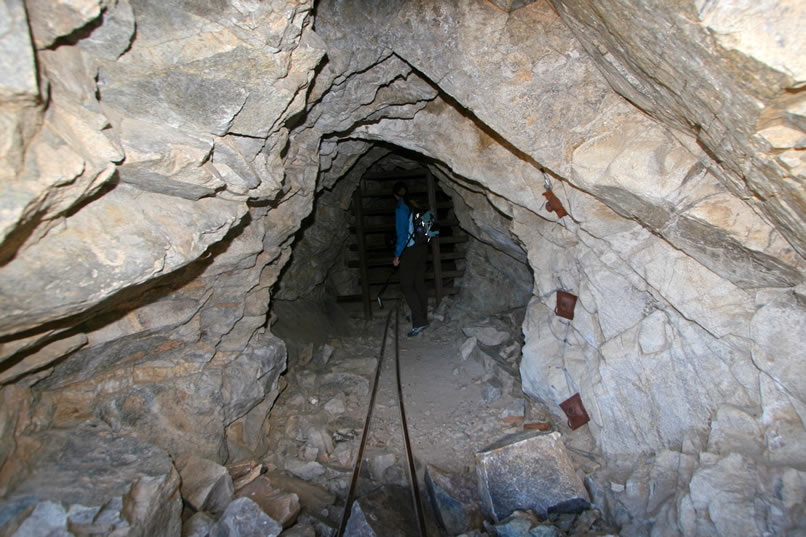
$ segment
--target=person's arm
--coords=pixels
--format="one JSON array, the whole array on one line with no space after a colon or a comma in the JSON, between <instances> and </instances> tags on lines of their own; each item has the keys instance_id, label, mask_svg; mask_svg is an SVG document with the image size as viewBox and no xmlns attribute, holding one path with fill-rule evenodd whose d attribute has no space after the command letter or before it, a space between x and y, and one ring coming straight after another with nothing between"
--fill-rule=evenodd
<instances>
[{"instance_id":1,"label":"person's arm","mask_svg":"<svg viewBox=\"0 0 806 537\"><path fill-rule=\"evenodd\" d=\"M404 204L400 204L396 207L395 214L396 233L397 239L394 254L393 263L396 267L399 263L399 258L406 246L409 236L409 210Z\"/></svg>"}]
</instances>

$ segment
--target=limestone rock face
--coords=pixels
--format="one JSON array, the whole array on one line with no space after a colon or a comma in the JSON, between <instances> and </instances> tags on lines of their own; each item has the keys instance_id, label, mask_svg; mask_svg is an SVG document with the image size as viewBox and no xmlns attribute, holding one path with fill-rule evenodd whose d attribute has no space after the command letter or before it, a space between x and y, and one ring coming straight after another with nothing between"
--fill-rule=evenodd
<instances>
[{"instance_id":1,"label":"limestone rock face","mask_svg":"<svg viewBox=\"0 0 806 537\"><path fill-rule=\"evenodd\" d=\"M663 460L648 463L649 473L638 473L622 498L636 517L663 519L693 535L729 535L756 527L774 533L802 525L802 513L766 500L762 489L751 489L722 503L710 498L764 475L763 482L784 481L806 461L793 459L787 447L801 442L802 424L793 428L790 412L806 415L800 387L802 352L792 346L803 315L802 283L804 275L801 164L793 149L801 143L798 99L783 96L799 84L797 59L778 42L751 39L758 25L744 8L708 5L700 8L623 4L603 12L588 2L534 3L514 9L470 1L454 3L319 3L317 30L331 48L325 81L361 72L391 50L442 91L409 121L390 117L355 126L335 149L348 153L347 140L392 143L427 157L433 173L455 193L455 204L473 207L461 224L477 238L516 259L526 256L534 281L524 332L526 343L521 364L524 392L556 405L578 391L592 419L588 427L609 462L665 451L686 462L684 472ZM706 469L736 452L757 464L733 478ZM579 295L574 320L566 323L553 313L558 288ZM561 219L547 211L542 193L548 183L571 215ZM789 21L780 23L778 6L770 13L771 35L785 36ZM652 504L636 500L651 481L656 489ZM684 491L712 486L710 497L686 497ZM762 506L734 517L736 505ZM775 456L788 461L789 469L773 465ZM789 15L802 21L801 8L792 8ZM709 28L717 38L713 43L703 35ZM781 508L787 516L767 516Z\"/></svg>"},{"instance_id":2,"label":"limestone rock face","mask_svg":"<svg viewBox=\"0 0 806 537\"><path fill-rule=\"evenodd\" d=\"M265 453L265 419L277 395L287 353L266 322L272 294L292 301L323 287L338 292L357 283L341 266L350 193L364 171L375 165L405 168L413 161L391 155L400 148L428 167L453 199L461 225L475 240L466 275L470 306L508 307L528 302L521 369L524 392L545 401L562 420L559 403L578 391L591 419L587 427L606 464L600 475L612 483L608 502L646 534L677 528L685 535L782 534L804 528L806 389L801 334L806 317L806 216L804 199L803 8L798 2L722 3L463 0L317 2L315 34L310 0L192 4L138 0L68 1L8 0L0 10L0 186L0 396L0 488L15 488L41 433L76 430L84 421L100 421L113 432L93 434L98 446L114 445L125 433L174 455L191 452L222 464L231 456ZM138 495L163 499L175 493L168 468L157 477L137 469ZM57 532L72 515L43 498L29 522ZM552 313L558 289L579 296L571 322ZM545 188L551 188L569 214L561 218L546 208ZM153 503L139 496L123 502L146 521ZM173 517L171 498L156 519Z\"/></svg>"},{"instance_id":3,"label":"limestone rock face","mask_svg":"<svg viewBox=\"0 0 806 537\"><path fill-rule=\"evenodd\" d=\"M22 469L25 463L20 457L13 457L19 446L23 452L25 440L22 440L22 447L20 436L30 425L30 412L32 404L32 395L28 389L13 385L11 386L4 386L0 392L2 399L2 409L0 413L0 458L0 494L5 496L9 488L16 485L21 481L23 473Z\"/></svg>"},{"instance_id":4,"label":"limestone rock face","mask_svg":"<svg viewBox=\"0 0 806 537\"><path fill-rule=\"evenodd\" d=\"M275 296L283 300L292 300L308 294L324 282L326 278L344 262L349 234L349 210L352 193L356 186L356 181L344 179L331 190L325 190L318 195L314 205L314 212L310 223L303 222L303 237L294 248L294 255L283 279L278 286ZM338 294L349 294L342 289L337 291Z\"/></svg>"},{"instance_id":5,"label":"limestone rock face","mask_svg":"<svg viewBox=\"0 0 806 537\"><path fill-rule=\"evenodd\" d=\"M239 232L245 219L265 217L266 211L249 212L245 201L283 197L283 171L278 155L271 150L287 138L282 122L302 108L297 96L307 85L323 50L314 35L303 36L311 5L297 2L272 7L194 9L122 0L118 2L62 5L63 14L44 13L46 5L33 1L28 8L34 42L42 48L81 29L74 43L37 51L43 81L31 80L33 52L30 39L4 39L3 58L14 58L14 63L3 64L8 73L3 112L12 131L19 133L2 155L11 165L2 169L13 174L4 180L2 293L4 358L14 355L22 371L45 366L44 354L27 361L18 353L80 323L89 309L113 310L121 292L173 273L199 259L214 244ZM28 32L21 4L7 5L9 31ZM28 329L27 343L9 343L15 333ZM39 94L43 82L48 91L47 100ZM34 328L53 321L48 332Z\"/></svg>"},{"instance_id":6,"label":"limestone rock face","mask_svg":"<svg viewBox=\"0 0 806 537\"><path fill-rule=\"evenodd\" d=\"M182 502L179 492L180 479L167 452L140 442L133 438L117 434L98 424L92 424L69 430L53 430L34 436L34 448L26 453L27 479L8 493L0 507L4 532L18 526L19 535L40 535L84 531L120 535L150 535L172 537L180 535Z\"/></svg>"},{"instance_id":7,"label":"limestone rock face","mask_svg":"<svg viewBox=\"0 0 806 537\"><path fill-rule=\"evenodd\" d=\"M66 435L79 434L82 422L100 422L114 432L91 436L97 450L109 449L126 433L173 456L188 452L223 463L228 457L227 429L249 417L248 449L267 449L253 439L278 393L278 379L286 364L285 345L266 328L271 289L290 256L290 238L308 213L315 177L286 178L281 153L289 140L285 122L303 109L306 91L325 49L310 29L312 2L203 6L122 0L50 3L35 0L3 4L0 38L0 123L9 135L0 144L0 383L19 382L3 390L0 486L5 490L25 478L26 457L39 440L35 432L57 428ZM182 508L174 469L159 486L145 468L133 467L129 482L141 482L122 503L135 534L179 535L178 514L169 524L156 509ZM122 493L88 485L99 494L98 507ZM174 485L165 497L139 498L149 490L161 491ZM63 471L75 472L79 461L69 458ZM25 386L35 385L35 409ZM45 505L40 509L62 515Z\"/></svg>"},{"instance_id":8,"label":"limestone rock face","mask_svg":"<svg viewBox=\"0 0 806 537\"><path fill-rule=\"evenodd\" d=\"M437 177L443 178L442 189L451 196L455 215L463 228L475 241L471 241L466 252L466 270L457 300L465 309L482 311L499 311L522 306L531 297L532 281L525 252L517 239L509 230L509 218L482 193L462 184L451 173L441 170Z\"/></svg>"},{"instance_id":9,"label":"limestone rock face","mask_svg":"<svg viewBox=\"0 0 806 537\"><path fill-rule=\"evenodd\" d=\"M0 333L7 334L16 330L32 328L38 324L79 312L128 286L139 284L165 273L171 272L199 256L212 244L222 238L230 228L245 215L246 207L210 199L194 203L162 195L142 192L125 185L121 185L66 221L63 229L54 229L33 248L20 253L4 269L0 305L6 313L0 326ZM60 282L58 296L48 296L50 282ZM189 228L199 233L197 238L186 235ZM109 225L116 220L122 224L117 228ZM122 245L120 233L125 234L126 240Z\"/></svg>"},{"instance_id":10,"label":"limestone rock face","mask_svg":"<svg viewBox=\"0 0 806 537\"><path fill-rule=\"evenodd\" d=\"M771 3L755 6L697 3L684 8L655 2L627 6L616 2L602 4L582 1L552 3L616 90L654 116L692 133L722 164L722 180L731 191L747 199L753 194L759 197L752 204L771 219L802 256L805 252L806 214L803 210L803 162L796 149L804 137L802 103L788 96L805 81L802 51L805 45L801 31L788 31L806 19L806 9L796 2ZM757 16L764 9L763 19Z\"/></svg>"},{"instance_id":11,"label":"limestone rock face","mask_svg":"<svg viewBox=\"0 0 806 537\"><path fill-rule=\"evenodd\" d=\"M34 60L34 51L31 45L31 40L26 17L25 4L20 0L5 2L2 8L3 14L3 36L0 42L2 53L2 71L3 75L2 90L2 97L4 101L33 101L39 96L39 91Z\"/></svg>"}]
</instances>

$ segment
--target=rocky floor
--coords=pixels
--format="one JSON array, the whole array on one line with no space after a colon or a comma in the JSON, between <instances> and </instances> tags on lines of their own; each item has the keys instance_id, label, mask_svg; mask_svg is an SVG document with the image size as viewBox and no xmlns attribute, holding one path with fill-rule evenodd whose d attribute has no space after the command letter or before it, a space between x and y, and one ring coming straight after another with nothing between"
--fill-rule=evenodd
<instances>
[{"instance_id":1,"label":"rocky floor","mask_svg":"<svg viewBox=\"0 0 806 537\"><path fill-rule=\"evenodd\" d=\"M521 394L517 360L520 354L522 312L518 310L478 319L466 312L451 311L448 301L435 314L428 329L415 338L405 337L408 329L404 311L399 317L401 382L409 432L430 535L448 535L435 521L424 482L426 467L432 476L451 479L465 488L469 511L477 514L467 535L522 535L502 526L500 531L481 518L476 489L476 453L505 436L527 428L548 429L557 427L543 407ZM386 315L396 305L392 301L384 311L376 311L372 321L364 321L361 312L347 309L339 315L337 333L326 320L309 318L313 326L278 326L276 331L289 343L289 364L285 379L287 384L270 416L272 453L264 462L271 473L288 475L318 487L321 492L309 506L301 496L303 511L296 524L282 535L330 536L339 523L361 437L378 360ZM411 502L405 488L409 479L403 443L394 367L394 342L395 318L393 313L357 493L363 510L381 509L380 513L366 515L391 522L395 517L413 524L413 517L382 511L390 505L407 510ZM575 516L550 526L558 532L538 535L609 535L607 531L595 532L591 529L602 521L589 513L579 525ZM386 527L387 534L416 535L416 529L399 522ZM516 526L527 532L539 522L522 522L529 514L518 513Z\"/></svg>"}]
</instances>

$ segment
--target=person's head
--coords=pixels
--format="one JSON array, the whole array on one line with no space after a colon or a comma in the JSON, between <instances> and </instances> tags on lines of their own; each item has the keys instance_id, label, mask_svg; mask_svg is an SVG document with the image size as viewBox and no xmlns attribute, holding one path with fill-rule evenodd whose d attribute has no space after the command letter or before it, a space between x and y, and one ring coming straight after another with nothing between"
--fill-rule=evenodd
<instances>
[{"instance_id":1,"label":"person's head","mask_svg":"<svg viewBox=\"0 0 806 537\"><path fill-rule=\"evenodd\" d=\"M393 193L396 199L403 199L405 203L407 197L408 189L405 183L401 181L396 182L393 188Z\"/></svg>"},{"instance_id":2,"label":"person's head","mask_svg":"<svg viewBox=\"0 0 806 537\"><path fill-rule=\"evenodd\" d=\"M423 210L426 205L425 201L421 196L414 197L408 198L407 203L411 208L417 211Z\"/></svg>"}]
</instances>

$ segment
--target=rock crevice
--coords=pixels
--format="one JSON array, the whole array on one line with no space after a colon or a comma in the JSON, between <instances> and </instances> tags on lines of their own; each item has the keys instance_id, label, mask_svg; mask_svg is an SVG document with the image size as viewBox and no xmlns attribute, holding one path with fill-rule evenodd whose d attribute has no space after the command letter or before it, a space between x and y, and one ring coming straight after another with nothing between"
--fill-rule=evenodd
<instances>
[{"instance_id":1,"label":"rock crevice","mask_svg":"<svg viewBox=\"0 0 806 537\"><path fill-rule=\"evenodd\" d=\"M451 198L459 225L471 236L458 304L491 312L526 306L520 372L523 391L563 418L559 403L578 391L591 417L587 430L606 464L591 477L624 527L666 535L782 534L806 528L803 508L806 428L806 371L800 334L806 323L806 189L804 183L803 27L806 10L795 2L765 2L760 8L718 3L535 1L394 2L311 0L192 5L137 0L67 1L55 8L40 0L8 0L0 9L0 125L7 134L0 146L0 396L7 402L0 416L0 488L8 494L38 481L34 462L47 434L71 436L88 422L99 423L96 448L132 437L137 449L201 456L219 463L267 454L267 421L287 364L285 343L272 333L271 303L355 290L359 277L344 267L351 195L365 171L427 168ZM115 477L142 487L106 495L124 505L132 533L154 516L174 532L177 478L170 464L158 475ZM63 522L78 516L53 495L8 508ZM558 288L578 296L573 322L561 321L553 312ZM546 204L547 185L569 214L561 217Z\"/></svg>"}]
</instances>

